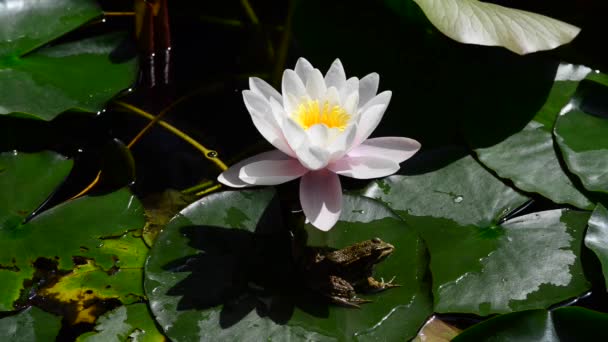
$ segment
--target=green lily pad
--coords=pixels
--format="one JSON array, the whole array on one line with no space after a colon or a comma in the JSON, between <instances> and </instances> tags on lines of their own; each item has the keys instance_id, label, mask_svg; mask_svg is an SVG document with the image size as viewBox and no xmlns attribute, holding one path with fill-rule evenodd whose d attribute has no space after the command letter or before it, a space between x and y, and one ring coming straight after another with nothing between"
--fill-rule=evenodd
<instances>
[{"instance_id":1,"label":"green lily pad","mask_svg":"<svg viewBox=\"0 0 608 342\"><path fill-rule=\"evenodd\" d=\"M51 120L59 114L69 109L93 112L100 111L106 102L122 90L129 87L135 81L136 71L136 62L132 59L120 62L111 56L117 53L118 45L126 38L120 34L109 34L41 49L22 57L14 56L10 58L0 59L0 114L22 113L46 120Z\"/></svg>"},{"instance_id":2,"label":"green lily pad","mask_svg":"<svg viewBox=\"0 0 608 342\"><path fill-rule=\"evenodd\" d=\"M481 166L471 157L464 157L436 171L418 175L408 176L392 176L372 182L364 192L365 196L381 200L402 216L429 216L449 219L461 225L471 224L485 226L495 223L507 213L523 204L528 198L508 187Z\"/></svg>"},{"instance_id":3,"label":"green lily pad","mask_svg":"<svg viewBox=\"0 0 608 342\"><path fill-rule=\"evenodd\" d=\"M513 135L497 145L487 148L476 150L480 160L488 167L496 172L498 176L512 180L515 186L524 191L538 193L557 203L569 204L584 209L593 209L593 204L586 196L579 191L562 168L555 150L551 133L546 131L539 123L533 121L524 130Z\"/></svg>"},{"instance_id":4,"label":"green lily pad","mask_svg":"<svg viewBox=\"0 0 608 342\"><path fill-rule=\"evenodd\" d=\"M22 0L13 5L9 2L0 8L0 36L2 40L0 44L0 58L11 56L20 56L27 53L40 46L73 30L95 18L104 14L95 0Z\"/></svg>"},{"instance_id":5,"label":"green lily pad","mask_svg":"<svg viewBox=\"0 0 608 342\"><path fill-rule=\"evenodd\" d=\"M562 63L557 69L555 81L547 98L544 104L533 119L542 125L542 128L551 133L556 119L561 110L575 93L578 85L582 79L586 77L591 78L597 76L588 67L581 65L577 65Z\"/></svg>"},{"instance_id":6,"label":"green lily pad","mask_svg":"<svg viewBox=\"0 0 608 342\"><path fill-rule=\"evenodd\" d=\"M464 312L484 315L536 308L545 308L557 302L579 295L590 287L583 275L580 259L580 245L588 214L557 210L531 214L502 222L501 218L524 202L526 198L509 188L484 169L470 157L465 157L439 170L415 176L393 176L372 183L365 192L366 196L379 198L390 206L413 228L417 230L429 247L436 312Z\"/></svg>"},{"instance_id":7,"label":"green lily pad","mask_svg":"<svg viewBox=\"0 0 608 342\"><path fill-rule=\"evenodd\" d=\"M589 81L581 84L574 98L564 109L562 113L558 118L554 131L556 140L569 170L578 176L587 190L608 193L608 144L608 118L594 115L585 107L586 101L591 102L593 97L605 99L608 92L608 87ZM599 110L606 111L605 107Z\"/></svg>"},{"instance_id":8,"label":"green lily pad","mask_svg":"<svg viewBox=\"0 0 608 342\"><path fill-rule=\"evenodd\" d=\"M35 307L30 307L16 315L7 317L0 319L0 340L4 341L19 342L54 341L61 327L61 318Z\"/></svg>"},{"instance_id":9,"label":"green lily pad","mask_svg":"<svg viewBox=\"0 0 608 342\"><path fill-rule=\"evenodd\" d=\"M553 311L539 310L532 310L507 314L496 317L480 323L464 331L452 341L457 342L508 341L512 342L521 341L603 341L608 340L608 333L605 327L608 322L608 315L579 307L564 307Z\"/></svg>"},{"instance_id":10,"label":"green lily pad","mask_svg":"<svg viewBox=\"0 0 608 342\"><path fill-rule=\"evenodd\" d=\"M98 319L94 332L85 333L77 338L77 342L134 341L147 342L162 342L166 341L165 337L159 332L151 315L146 304L140 303L125 306L121 306L114 310L105 314Z\"/></svg>"},{"instance_id":11,"label":"green lily pad","mask_svg":"<svg viewBox=\"0 0 608 342\"><path fill-rule=\"evenodd\" d=\"M99 269L116 274L122 268L139 268L139 275L134 275L130 280L137 281L141 274L146 248L140 238L133 242L129 236L131 231L142 228L144 223L143 208L136 198L125 189L107 195L92 197L85 197L63 203L25 221L24 218L37 208L62 180L70 169L71 163L55 153L47 152L32 154L14 152L0 154L0 204L0 266L0 311L10 310L24 288L24 281L33 279L35 268L34 262L42 258L50 261L65 277L76 266L87 260L93 261ZM95 287L94 282L88 285L86 281L80 285ZM104 287L111 283L103 283Z\"/></svg>"},{"instance_id":12,"label":"green lily pad","mask_svg":"<svg viewBox=\"0 0 608 342\"><path fill-rule=\"evenodd\" d=\"M393 280L404 286L364 297L374 301L363 305L360 309L347 308L329 304L327 299L302 287L302 275L294 271L292 240L281 220L272 189L255 191L224 192L212 195L190 205L174 218L159 236L151 251L146 267L145 288L155 317L168 336L174 341L197 341L203 338L219 340L266 340L299 339L320 341L340 339L411 339L432 311L428 287L422 282L427 259L420 239L386 208L373 200L352 196L345 196L342 220L328 233L323 233L309 226L305 230L309 245L341 247L377 236L395 245L395 253L378 265L375 276Z\"/></svg>"},{"instance_id":13,"label":"green lily pad","mask_svg":"<svg viewBox=\"0 0 608 342\"><path fill-rule=\"evenodd\" d=\"M588 229L585 236L584 242L586 246L594 252L599 259L601 263L605 281L608 286L608 211L602 204L598 204L591 216L588 223Z\"/></svg>"}]
</instances>

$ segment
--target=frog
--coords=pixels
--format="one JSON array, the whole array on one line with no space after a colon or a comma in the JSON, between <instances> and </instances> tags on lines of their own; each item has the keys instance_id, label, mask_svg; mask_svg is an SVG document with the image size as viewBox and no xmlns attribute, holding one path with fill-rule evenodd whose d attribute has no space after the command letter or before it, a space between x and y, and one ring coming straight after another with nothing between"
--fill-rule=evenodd
<instances>
[{"instance_id":1,"label":"frog","mask_svg":"<svg viewBox=\"0 0 608 342\"><path fill-rule=\"evenodd\" d=\"M356 293L373 293L400 286L391 282L377 281L372 277L374 265L382 261L394 251L394 246L376 237L372 239L363 241L338 250L320 247L308 247L304 256L305 283L308 288L328 298L331 302L348 307L360 308L360 304L371 302L370 300L358 298Z\"/></svg>"}]
</instances>

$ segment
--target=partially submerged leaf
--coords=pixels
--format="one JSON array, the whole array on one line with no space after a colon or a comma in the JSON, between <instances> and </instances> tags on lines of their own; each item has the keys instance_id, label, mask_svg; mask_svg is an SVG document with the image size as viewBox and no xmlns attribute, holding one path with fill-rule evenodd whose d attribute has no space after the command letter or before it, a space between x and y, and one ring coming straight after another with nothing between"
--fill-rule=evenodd
<instances>
[{"instance_id":1,"label":"partially submerged leaf","mask_svg":"<svg viewBox=\"0 0 608 342\"><path fill-rule=\"evenodd\" d=\"M50 120L68 109L93 112L100 111L108 100L124 89L129 87L135 80L136 66L134 59L119 60L115 55L119 55L119 46L125 39L124 35L110 34L40 49L22 57L15 57L9 61L0 59L0 114L23 113L45 120Z\"/></svg>"},{"instance_id":2,"label":"partially submerged leaf","mask_svg":"<svg viewBox=\"0 0 608 342\"><path fill-rule=\"evenodd\" d=\"M601 262L605 282L608 287L608 211L602 204L598 204L591 216L588 223L588 228L586 233L584 242L586 246L594 252Z\"/></svg>"},{"instance_id":3,"label":"partially submerged leaf","mask_svg":"<svg viewBox=\"0 0 608 342\"><path fill-rule=\"evenodd\" d=\"M457 328L446 323L437 317L433 316L428 320L419 332L417 336L411 342L450 342L453 338L459 334L461 330Z\"/></svg>"},{"instance_id":4,"label":"partially submerged leaf","mask_svg":"<svg viewBox=\"0 0 608 342\"><path fill-rule=\"evenodd\" d=\"M440 31L449 37L462 43L492 46L502 46L518 54L525 54L545 50L549 50L570 42L577 36L580 31L578 27L538 14L521 10L509 8L494 4L475 0L414 0L422 9L433 25Z\"/></svg>"},{"instance_id":5,"label":"partially submerged leaf","mask_svg":"<svg viewBox=\"0 0 608 342\"><path fill-rule=\"evenodd\" d=\"M118 341L157 342L162 342L167 340L158 330L154 321L149 312L147 305L143 303L124 306L121 306L112 311L107 313L99 318L95 327L95 332L85 333L77 338L76 342L95 342Z\"/></svg>"},{"instance_id":6,"label":"partially submerged leaf","mask_svg":"<svg viewBox=\"0 0 608 342\"><path fill-rule=\"evenodd\" d=\"M13 342L54 341L61 327L61 318L35 307L30 307L15 315L0 319L0 340Z\"/></svg>"},{"instance_id":7,"label":"partially submerged leaf","mask_svg":"<svg viewBox=\"0 0 608 342\"><path fill-rule=\"evenodd\" d=\"M608 87L596 82L587 81L581 84L572 100L565 106L557 120L554 130L555 137L568 169L579 177L584 187L591 191L608 193L608 143L608 117L605 100L608 95Z\"/></svg>"},{"instance_id":8,"label":"partially submerged leaf","mask_svg":"<svg viewBox=\"0 0 608 342\"><path fill-rule=\"evenodd\" d=\"M22 55L78 27L103 14L97 2L93 0L21 0L17 2L11 1L4 1L0 7L0 59L10 56L14 57Z\"/></svg>"},{"instance_id":9,"label":"partially submerged leaf","mask_svg":"<svg viewBox=\"0 0 608 342\"><path fill-rule=\"evenodd\" d=\"M554 341L558 342L577 341L603 341L608 340L608 332L605 328L608 323L608 315L579 307L563 307L552 311L540 310L531 310L501 315L475 325L464 331L452 341L457 342L500 341Z\"/></svg>"}]
</instances>

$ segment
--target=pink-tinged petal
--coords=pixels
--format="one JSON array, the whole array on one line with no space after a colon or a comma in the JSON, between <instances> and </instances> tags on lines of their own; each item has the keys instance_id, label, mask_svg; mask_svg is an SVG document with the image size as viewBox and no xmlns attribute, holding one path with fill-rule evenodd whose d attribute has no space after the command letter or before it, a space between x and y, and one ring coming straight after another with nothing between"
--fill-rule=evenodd
<instances>
[{"instance_id":1,"label":"pink-tinged petal","mask_svg":"<svg viewBox=\"0 0 608 342\"><path fill-rule=\"evenodd\" d=\"M348 153L348 156L353 157L379 157L400 163L410 158L420 149L421 145L419 142L413 139L402 137L381 137L379 138L367 139Z\"/></svg>"},{"instance_id":2,"label":"pink-tinged petal","mask_svg":"<svg viewBox=\"0 0 608 342\"><path fill-rule=\"evenodd\" d=\"M273 160L261 159L243 166L240 170L239 177L244 182L255 185L274 185L281 184L300 177L310 171L302 166L300 162L296 159L291 158L286 160Z\"/></svg>"},{"instance_id":3,"label":"pink-tinged petal","mask_svg":"<svg viewBox=\"0 0 608 342\"><path fill-rule=\"evenodd\" d=\"M333 161L339 159L345 155L350 149L354 141L356 135L357 129L357 124L352 124L346 128L343 132L335 138L328 147L328 151L330 152L330 161Z\"/></svg>"},{"instance_id":4,"label":"pink-tinged petal","mask_svg":"<svg viewBox=\"0 0 608 342\"><path fill-rule=\"evenodd\" d=\"M300 183L300 201L305 215L312 225L321 230L326 231L330 230L339 219L342 207L342 191L339 177L335 174L326 170L319 170L310 172L303 176Z\"/></svg>"},{"instance_id":5,"label":"pink-tinged petal","mask_svg":"<svg viewBox=\"0 0 608 342\"><path fill-rule=\"evenodd\" d=\"M355 157L345 156L345 157L329 164L327 168L337 174L358 179L366 179L384 177L393 174L398 171L400 167L399 164L391 160L378 157L372 157L368 156L362 157Z\"/></svg>"},{"instance_id":6,"label":"pink-tinged petal","mask_svg":"<svg viewBox=\"0 0 608 342\"><path fill-rule=\"evenodd\" d=\"M327 149L322 147L314 146L307 142L305 142L300 148L294 149L298 159L302 165L311 170L319 170L326 167L330 160L331 155Z\"/></svg>"},{"instance_id":7,"label":"pink-tinged petal","mask_svg":"<svg viewBox=\"0 0 608 342\"><path fill-rule=\"evenodd\" d=\"M332 64L327 72L325 76L325 82L328 88L330 87L334 87L340 90L344 88L346 83L346 77L344 69L340 60L336 59Z\"/></svg>"},{"instance_id":8,"label":"pink-tinged petal","mask_svg":"<svg viewBox=\"0 0 608 342\"><path fill-rule=\"evenodd\" d=\"M369 137L371 134L377 127L383 116L386 109L386 105L374 105L361 114L359 118L358 128L357 135L354 142L353 147L357 146Z\"/></svg>"},{"instance_id":9,"label":"pink-tinged petal","mask_svg":"<svg viewBox=\"0 0 608 342\"><path fill-rule=\"evenodd\" d=\"M233 187L239 188L249 186L252 184L244 182L239 176L240 170L245 166L257 162L261 160L265 160L286 161L294 159L277 150L268 151L243 160L233 165L227 170L220 174L217 179L221 183Z\"/></svg>"},{"instance_id":10,"label":"pink-tinged petal","mask_svg":"<svg viewBox=\"0 0 608 342\"><path fill-rule=\"evenodd\" d=\"M327 89L325 82L321 73L318 69L313 69L306 83L306 88L307 92L311 99L319 99L325 96Z\"/></svg>"},{"instance_id":11,"label":"pink-tinged petal","mask_svg":"<svg viewBox=\"0 0 608 342\"><path fill-rule=\"evenodd\" d=\"M384 105L388 107L388 105L390 101L392 96L392 92L390 91L385 91L377 95L365 103L365 105L360 105L359 110L361 114L369 108L376 105ZM361 99L360 102L362 104Z\"/></svg>"},{"instance_id":12,"label":"pink-tinged petal","mask_svg":"<svg viewBox=\"0 0 608 342\"><path fill-rule=\"evenodd\" d=\"M282 98L281 94L265 81L259 78L255 77L249 77L249 83L250 89L254 92L264 97L268 101L272 98L282 103Z\"/></svg>"},{"instance_id":13,"label":"pink-tinged petal","mask_svg":"<svg viewBox=\"0 0 608 342\"><path fill-rule=\"evenodd\" d=\"M296 63L294 70L295 72L300 78L304 84L306 84L309 78L311 71L314 69L312 65L304 58L299 58Z\"/></svg>"},{"instance_id":14,"label":"pink-tinged petal","mask_svg":"<svg viewBox=\"0 0 608 342\"><path fill-rule=\"evenodd\" d=\"M359 82L359 102L362 107L377 94L379 81L379 75L376 73L371 73L363 77Z\"/></svg>"}]
</instances>

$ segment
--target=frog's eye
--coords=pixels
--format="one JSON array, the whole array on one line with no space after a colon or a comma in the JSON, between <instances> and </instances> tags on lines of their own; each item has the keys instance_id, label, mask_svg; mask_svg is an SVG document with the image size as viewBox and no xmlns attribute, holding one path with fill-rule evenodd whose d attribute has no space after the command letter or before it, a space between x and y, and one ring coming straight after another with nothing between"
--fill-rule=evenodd
<instances>
[{"instance_id":1,"label":"frog's eye","mask_svg":"<svg viewBox=\"0 0 608 342\"><path fill-rule=\"evenodd\" d=\"M376 237L372 239L372 242L377 243L381 243L381 239L377 237Z\"/></svg>"}]
</instances>

